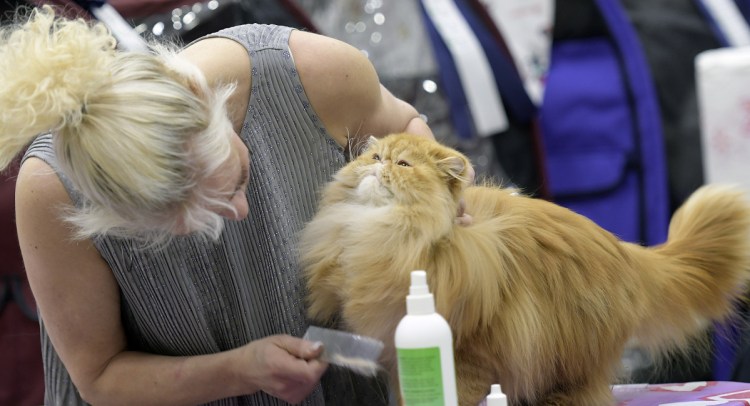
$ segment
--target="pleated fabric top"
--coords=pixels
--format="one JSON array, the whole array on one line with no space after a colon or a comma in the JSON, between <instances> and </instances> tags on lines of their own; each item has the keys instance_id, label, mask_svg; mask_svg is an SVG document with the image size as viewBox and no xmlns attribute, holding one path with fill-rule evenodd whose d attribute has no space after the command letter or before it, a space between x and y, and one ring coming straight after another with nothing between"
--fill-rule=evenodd
<instances>
[{"instance_id":1,"label":"pleated fabric top","mask_svg":"<svg viewBox=\"0 0 750 406\"><path fill-rule=\"evenodd\" d=\"M252 85L250 103L240 136L251 152L248 198L251 213L241 222L229 221L218 243L207 243L197 238L181 237L162 250L144 250L134 241L100 236L93 241L118 281L121 294L122 319L128 339L129 349L157 354L181 356L213 353L234 348L268 335L285 334L301 337L308 326L303 301L305 292L295 254L297 235L314 213L320 189L346 161L343 151L334 141L309 103L288 48L290 27L252 24L230 28L211 35L233 39L246 47L252 62ZM364 380L341 370L330 368L319 386L303 404L308 405L338 405L387 404L387 390L380 381ZM42 340L46 385L46 405L84 405L47 336L42 320ZM59 168L54 152L53 137L46 135L37 138L24 156L41 158L55 168L76 205L82 204L82 199ZM260 392L251 396L224 399L210 404L216 405L278 405L286 403Z\"/></svg>"}]
</instances>

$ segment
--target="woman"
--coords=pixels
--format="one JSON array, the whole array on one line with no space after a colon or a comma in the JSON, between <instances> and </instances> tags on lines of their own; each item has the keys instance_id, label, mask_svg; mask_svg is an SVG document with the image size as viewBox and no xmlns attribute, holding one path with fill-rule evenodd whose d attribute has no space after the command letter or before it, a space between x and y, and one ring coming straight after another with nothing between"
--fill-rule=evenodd
<instances>
[{"instance_id":1,"label":"woman","mask_svg":"<svg viewBox=\"0 0 750 406\"><path fill-rule=\"evenodd\" d=\"M345 163L345 152L368 136L404 131L433 136L415 110L382 87L370 62L357 50L336 40L283 27L256 25L235 27L201 39L177 54L162 47L150 55L115 51L115 41L103 26L58 19L51 8L36 9L25 24L5 29L0 40L0 123L0 168L4 168L29 143L18 178L16 200L18 234L26 269L41 315L46 382L46 404L254 404L359 404L366 389L351 388L349 377L328 376L318 385L327 365L318 359L321 346L299 339L307 327L303 307L304 288L298 277L294 251L295 236L314 212L318 189ZM388 395L381 393L374 403L385 402Z\"/></svg>"}]
</instances>

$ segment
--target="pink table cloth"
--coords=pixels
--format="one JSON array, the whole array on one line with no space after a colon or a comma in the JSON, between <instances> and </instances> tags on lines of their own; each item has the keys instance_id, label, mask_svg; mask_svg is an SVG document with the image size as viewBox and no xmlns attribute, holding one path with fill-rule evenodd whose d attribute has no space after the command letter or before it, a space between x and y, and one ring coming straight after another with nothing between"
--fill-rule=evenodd
<instances>
[{"instance_id":1,"label":"pink table cloth","mask_svg":"<svg viewBox=\"0 0 750 406\"><path fill-rule=\"evenodd\" d=\"M734 406L750 406L750 383L730 382L695 382L672 384L652 384L614 385L613 392L619 406L711 406L715 405Z\"/></svg>"}]
</instances>

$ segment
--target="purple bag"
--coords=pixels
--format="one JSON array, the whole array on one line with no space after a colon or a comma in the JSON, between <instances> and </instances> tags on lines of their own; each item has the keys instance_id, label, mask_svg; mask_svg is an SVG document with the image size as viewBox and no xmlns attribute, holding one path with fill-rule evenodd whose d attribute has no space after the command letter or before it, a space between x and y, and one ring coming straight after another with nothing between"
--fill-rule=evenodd
<instances>
[{"instance_id":1,"label":"purple bag","mask_svg":"<svg viewBox=\"0 0 750 406\"><path fill-rule=\"evenodd\" d=\"M624 240L650 245L665 241L669 215L666 168L659 109L649 70L635 32L618 2L613 0L594 1L605 27L603 34L559 40L554 43L544 102L541 107L540 114L549 188L552 200L587 217Z\"/></svg>"}]
</instances>

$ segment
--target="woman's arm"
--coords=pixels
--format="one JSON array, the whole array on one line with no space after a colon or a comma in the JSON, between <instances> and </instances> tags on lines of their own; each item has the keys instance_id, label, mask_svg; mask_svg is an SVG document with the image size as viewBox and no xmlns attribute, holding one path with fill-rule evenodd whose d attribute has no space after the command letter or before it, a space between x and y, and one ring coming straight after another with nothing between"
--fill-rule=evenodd
<instances>
[{"instance_id":1,"label":"woman's arm","mask_svg":"<svg viewBox=\"0 0 750 406\"><path fill-rule=\"evenodd\" d=\"M290 48L307 95L315 110L338 143L343 146L347 144L349 136L360 139L373 135L378 137L397 132L409 132L434 138L432 132L413 106L397 98L381 85L374 67L363 53L346 43L330 38L302 31L293 31L290 40Z\"/></svg>"},{"instance_id":2,"label":"woman's arm","mask_svg":"<svg viewBox=\"0 0 750 406\"><path fill-rule=\"evenodd\" d=\"M227 352L194 357L171 357L128 351L120 316L119 289L111 271L89 240L73 241L70 225L60 220L60 209L72 204L59 179L47 164L31 157L21 168L17 182L16 203L18 235L27 273L42 317L52 342L83 398L92 404L194 404L263 390L290 402L300 402L315 386L327 365L314 359L321 351L308 342L289 336L270 337Z\"/></svg>"}]
</instances>

